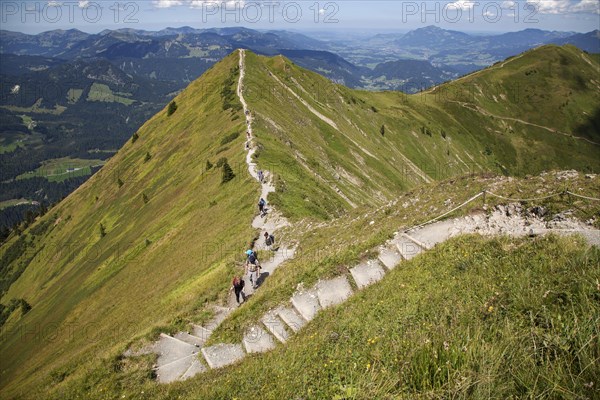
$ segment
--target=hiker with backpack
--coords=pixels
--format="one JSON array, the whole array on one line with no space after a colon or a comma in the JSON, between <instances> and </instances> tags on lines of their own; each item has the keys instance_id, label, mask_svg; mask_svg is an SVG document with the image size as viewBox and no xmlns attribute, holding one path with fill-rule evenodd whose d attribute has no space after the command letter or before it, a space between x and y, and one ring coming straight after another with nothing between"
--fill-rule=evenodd
<instances>
[{"instance_id":1,"label":"hiker with backpack","mask_svg":"<svg viewBox=\"0 0 600 400\"><path fill-rule=\"evenodd\" d=\"M262 183L263 183L264 175L262 170L258 170L257 174L259 182Z\"/></svg>"},{"instance_id":2,"label":"hiker with backpack","mask_svg":"<svg viewBox=\"0 0 600 400\"><path fill-rule=\"evenodd\" d=\"M260 198L260 200L258 203L259 212L261 216L261 217L265 215L266 215L266 211L265 207L266 203L264 199L262 198Z\"/></svg>"},{"instance_id":3,"label":"hiker with backpack","mask_svg":"<svg viewBox=\"0 0 600 400\"><path fill-rule=\"evenodd\" d=\"M256 252L251 250L247 250L246 253L247 257L246 266L246 273L249 277L249 281L250 281L254 289L256 289L259 276L260 276L260 269L261 267Z\"/></svg>"},{"instance_id":4,"label":"hiker with backpack","mask_svg":"<svg viewBox=\"0 0 600 400\"><path fill-rule=\"evenodd\" d=\"M272 248L270 248L275 242L275 240L274 235L270 234L267 232L264 233L265 243L266 247L270 250Z\"/></svg>"},{"instance_id":5,"label":"hiker with backpack","mask_svg":"<svg viewBox=\"0 0 600 400\"><path fill-rule=\"evenodd\" d=\"M246 300L245 293L244 295L243 289L245 285L245 281L242 278L238 276L234 276L233 280L232 281L232 286L230 290L234 290L236 298L238 305L241 304L240 300L240 296L241 294L242 301L245 302Z\"/></svg>"}]
</instances>

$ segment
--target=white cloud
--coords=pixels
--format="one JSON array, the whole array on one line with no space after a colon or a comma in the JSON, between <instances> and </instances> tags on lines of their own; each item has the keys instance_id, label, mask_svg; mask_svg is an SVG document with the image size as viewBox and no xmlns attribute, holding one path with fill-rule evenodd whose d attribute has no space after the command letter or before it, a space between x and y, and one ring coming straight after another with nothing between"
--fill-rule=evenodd
<instances>
[{"instance_id":1,"label":"white cloud","mask_svg":"<svg viewBox=\"0 0 600 400\"><path fill-rule=\"evenodd\" d=\"M155 7L160 8L168 8L176 6L179 6L183 4L183 1L179 0L154 0L153 3Z\"/></svg>"},{"instance_id":2,"label":"white cloud","mask_svg":"<svg viewBox=\"0 0 600 400\"><path fill-rule=\"evenodd\" d=\"M320 15L324 15L325 13L325 9L319 9L319 13Z\"/></svg>"},{"instance_id":3,"label":"white cloud","mask_svg":"<svg viewBox=\"0 0 600 400\"><path fill-rule=\"evenodd\" d=\"M221 3L220 1L212 0L193 0L191 1L190 2L190 7L193 8L203 8L201 7L206 6L210 5L213 6L217 6Z\"/></svg>"},{"instance_id":4,"label":"white cloud","mask_svg":"<svg viewBox=\"0 0 600 400\"><path fill-rule=\"evenodd\" d=\"M80 0L78 3L78 7L81 8L86 8L88 7L90 2L88 1L90 0Z\"/></svg>"},{"instance_id":5,"label":"white cloud","mask_svg":"<svg viewBox=\"0 0 600 400\"><path fill-rule=\"evenodd\" d=\"M61 3L57 1L48 1L47 4L48 7L62 7L62 3Z\"/></svg>"},{"instance_id":6,"label":"white cloud","mask_svg":"<svg viewBox=\"0 0 600 400\"><path fill-rule=\"evenodd\" d=\"M191 0L189 4L191 8L201 8L205 6L228 7L229 9L233 9L236 7L244 7L246 1L240 0L231 0L227 1L217 0Z\"/></svg>"},{"instance_id":7,"label":"white cloud","mask_svg":"<svg viewBox=\"0 0 600 400\"><path fill-rule=\"evenodd\" d=\"M568 12L571 6L570 0L527 0L527 4L531 6L535 7L536 11L541 14L563 14Z\"/></svg>"},{"instance_id":8,"label":"white cloud","mask_svg":"<svg viewBox=\"0 0 600 400\"><path fill-rule=\"evenodd\" d=\"M591 13L600 14L600 1L596 0L581 0L581 1L572 7L572 11L576 12Z\"/></svg>"},{"instance_id":9,"label":"white cloud","mask_svg":"<svg viewBox=\"0 0 600 400\"><path fill-rule=\"evenodd\" d=\"M597 0L527 0L526 4L533 6L541 14L556 14L554 15L573 13L591 13L600 14L600 2Z\"/></svg>"},{"instance_id":10,"label":"white cloud","mask_svg":"<svg viewBox=\"0 0 600 400\"><path fill-rule=\"evenodd\" d=\"M457 0L455 1L447 4L447 7L451 9L455 9L468 10L472 9L474 6L475 1L463 0Z\"/></svg>"}]
</instances>

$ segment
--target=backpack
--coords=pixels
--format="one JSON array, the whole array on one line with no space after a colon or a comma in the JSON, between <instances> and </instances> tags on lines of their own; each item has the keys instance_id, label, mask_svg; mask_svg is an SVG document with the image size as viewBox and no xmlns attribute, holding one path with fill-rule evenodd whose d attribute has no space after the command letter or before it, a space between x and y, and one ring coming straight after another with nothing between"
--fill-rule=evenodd
<instances>
[{"instance_id":1,"label":"backpack","mask_svg":"<svg viewBox=\"0 0 600 400\"><path fill-rule=\"evenodd\" d=\"M265 201L261 198L258 204L259 206L263 206L265 205Z\"/></svg>"},{"instance_id":2,"label":"backpack","mask_svg":"<svg viewBox=\"0 0 600 400\"><path fill-rule=\"evenodd\" d=\"M257 259L254 253L248 256L248 262L250 262L252 264L256 264Z\"/></svg>"}]
</instances>

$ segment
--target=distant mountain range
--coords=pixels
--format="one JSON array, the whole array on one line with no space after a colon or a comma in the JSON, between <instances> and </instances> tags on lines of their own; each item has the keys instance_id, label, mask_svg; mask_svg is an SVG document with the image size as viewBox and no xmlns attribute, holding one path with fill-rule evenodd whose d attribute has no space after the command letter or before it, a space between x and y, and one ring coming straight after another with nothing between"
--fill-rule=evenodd
<instances>
[{"instance_id":1,"label":"distant mountain range","mask_svg":"<svg viewBox=\"0 0 600 400\"><path fill-rule=\"evenodd\" d=\"M392 66L413 70L414 63L398 62L403 59L429 61L427 80L423 81L423 71L416 71L415 75L399 72L404 78L401 86L392 82L384 88L397 90L405 84L417 81L431 85L440 83L450 78L479 69L536 46L547 44L572 44L590 53L600 53L600 30L582 34L531 29L492 36L477 36L431 26L396 35L379 35L359 41L339 42L324 42L296 32L280 31L259 31L243 28L195 29L187 26L179 28L167 28L155 32L133 29L106 30L96 34L89 34L76 30L56 30L34 35L0 30L0 53L65 59L100 58L111 61L126 73L143 75L149 78L187 83L201 75L206 69L236 48L247 48L264 55L283 54L302 66L322 74L339 83L358 88L373 88L371 80L382 76L376 69L377 65L391 61L397 62L381 67L387 70ZM7 70L14 73L14 67Z\"/></svg>"},{"instance_id":2,"label":"distant mountain range","mask_svg":"<svg viewBox=\"0 0 600 400\"><path fill-rule=\"evenodd\" d=\"M436 66L449 66L461 73L468 73L529 49L546 44L571 44L589 53L600 53L600 31L597 30L582 34L571 32L546 31L537 29L526 29L521 31L489 36L472 35L456 31L442 29L433 25L411 31L405 34L381 34L360 40L329 42L330 49L354 64L373 67L384 61L395 61L399 59L416 59L429 61Z\"/></svg>"}]
</instances>

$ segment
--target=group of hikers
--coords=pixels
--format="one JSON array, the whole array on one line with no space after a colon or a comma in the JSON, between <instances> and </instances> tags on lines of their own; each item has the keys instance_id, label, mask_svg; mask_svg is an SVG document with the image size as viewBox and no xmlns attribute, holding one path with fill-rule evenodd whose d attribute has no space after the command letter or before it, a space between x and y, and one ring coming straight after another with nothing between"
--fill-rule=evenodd
<instances>
[{"instance_id":1,"label":"group of hikers","mask_svg":"<svg viewBox=\"0 0 600 400\"><path fill-rule=\"evenodd\" d=\"M255 250L249 249L245 252L246 259L244 275L247 276L253 288L256 289L261 275L260 271L262 267L258 258L258 254ZM244 292L245 282L242 276L235 275L232 281L232 286L230 290L234 291L238 305L246 301L246 296ZM273 234L269 234L269 232L264 232L265 248L270 251L275 242L275 238ZM265 217L267 214L266 201L261 197L258 203L258 209L260 217ZM246 150L250 150L250 143L252 139L250 130L246 131L247 140L245 146ZM262 170L258 170L257 175L258 181L262 184L264 181L265 176ZM245 113L247 117L251 114L247 109Z\"/></svg>"},{"instance_id":2,"label":"group of hikers","mask_svg":"<svg viewBox=\"0 0 600 400\"><path fill-rule=\"evenodd\" d=\"M256 289L261 275L260 271L262 268L258 258L258 254L255 250L249 249L245 253L246 258L245 267L245 274L252 285L253 289ZM245 286L245 280L240 276L235 276L232 281L232 286L230 290L234 290L237 303L240 304L247 299L243 290ZM264 233L265 246L267 250L271 250L275 242L275 238L273 234L269 234L269 232Z\"/></svg>"}]
</instances>

